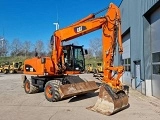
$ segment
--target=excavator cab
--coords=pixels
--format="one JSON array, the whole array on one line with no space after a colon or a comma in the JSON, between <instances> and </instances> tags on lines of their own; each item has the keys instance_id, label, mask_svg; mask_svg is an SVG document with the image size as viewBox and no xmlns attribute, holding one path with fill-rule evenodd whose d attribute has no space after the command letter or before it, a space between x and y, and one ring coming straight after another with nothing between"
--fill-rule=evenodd
<instances>
[{"instance_id":1,"label":"excavator cab","mask_svg":"<svg viewBox=\"0 0 160 120\"><path fill-rule=\"evenodd\" d=\"M83 46L76 46L72 44L71 45L67 45L63 46L64 57L64 61L66 68L66 73L73 72L77 72L75 73L79 72L83 72L85 69L85 61L84 57Z\"/></svg>"}]
</instances>

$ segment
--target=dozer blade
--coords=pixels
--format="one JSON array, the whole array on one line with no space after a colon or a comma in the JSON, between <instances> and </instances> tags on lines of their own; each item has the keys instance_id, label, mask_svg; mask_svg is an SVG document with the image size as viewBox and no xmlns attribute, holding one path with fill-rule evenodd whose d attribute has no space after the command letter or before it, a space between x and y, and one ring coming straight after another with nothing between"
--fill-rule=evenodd
<instances>
[{"instance_id":1,"label":"dozer blade","mask_svg":"<svg viewBox=\"0 0 160 120\"><path fill-rule=\"evenodd\" d=\"M59 87L59 91L60 93L61 99L74 96L78 95L83 94L94 91L98 89L98 87L95 81L89 81L87 82L74 83L70 84L62 85Z\"/></svg>"},{"instance_id":2,"label":"dozer blade","mask_svg":"<svg viewBox=\"0 0 160 120\"><path fill-rule=\"evenodd\" d=\"M122 110L128 107L128 97L125 93L124 91L119 91L118 93L114 93L110 87L106 85L104 86L105 85L100 86L100 90L99 94L98 99L95 105L87 108L88 109L105 115L110 115L117 112Z\"/></svg>"}]
</instances>

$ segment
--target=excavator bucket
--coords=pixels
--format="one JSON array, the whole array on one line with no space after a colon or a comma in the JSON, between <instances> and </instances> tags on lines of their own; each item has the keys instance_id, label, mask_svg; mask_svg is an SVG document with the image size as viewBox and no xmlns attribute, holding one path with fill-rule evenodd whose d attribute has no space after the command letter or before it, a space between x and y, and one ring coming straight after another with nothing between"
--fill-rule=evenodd
<instances>
[{"instance_id":1,"label":"excavator bucket","mask_svg":"<svg viewBox=\"0 0 160 120\"><path fill-rule=\"evenodd\" d=\"M99 94L98 99L95 105L87 108L88 109L102 114L107 115L111 115L128 107L129 106L128 101L128 95L126 95L124 91L120 91L117 93L113 92L113 90L107 85L102 85L101 87L100 85L100 90Z\"/></svg>"},{"instance_id":2,"label":"excavator bucket","mask_svg":"<svg viewBox=\"0 0 160 120\"><path fill-rule=\"evenodd\" d=\"M46 99L51 102L55 102L61 100L65 98L71 97L83 94L91 92L93 92L99 89L99 88L95 81L88 81L84 80L78 76L74 76L72 75L70 76L68 75L63 78L63 83L62 85L62 81L58 80L51 80L46 83L44 91ZM64 84L65 83L67 84Z\"/></svg>"},{"instance_id":3,"label":"excavator bucket","mask_svg":"<svg viewBox=\"0 0 160 120\"><path fill-rule=\"evenodd\" d=\"M95 81L88 81L86 82L73 83L71 84L61 85L59 88L60 95L61 99L74 96L83 94L94 91L98 89L98 87Z\"/></svg>"}]
</instances>

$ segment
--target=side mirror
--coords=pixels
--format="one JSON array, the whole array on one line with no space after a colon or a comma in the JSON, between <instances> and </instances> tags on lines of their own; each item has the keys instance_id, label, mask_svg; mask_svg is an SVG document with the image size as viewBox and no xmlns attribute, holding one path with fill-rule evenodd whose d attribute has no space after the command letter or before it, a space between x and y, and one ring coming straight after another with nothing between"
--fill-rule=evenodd
<instances>
[{"instance_id":1,"label":"side mirror","mask_svg":"<svg viewBox=\"0 0 160 120\"><path fill-rule=\"evenodd\" d=\"M85 48L84 52L87 56L88 53L88 50L86 49Z\"/></svg>"},{"instance_id":2,"label":"side mirror","mask_svg":"<svg viewBox=\"0 0 160 120\"><path fill-rule=\"evenodd\" d=\"M54 43L53 35L52 35L50 40L50 44L53 45Z\"/></svg>"},{"instance_id":3,"label":"side mirror","mask_svg":"<svg viewBox=\"0 0 160 120\"><path fill-rule=\"evenodd\" d=\"M67 50L63 50L63 53L67 54Z\"/></svg>"}]
</instances>

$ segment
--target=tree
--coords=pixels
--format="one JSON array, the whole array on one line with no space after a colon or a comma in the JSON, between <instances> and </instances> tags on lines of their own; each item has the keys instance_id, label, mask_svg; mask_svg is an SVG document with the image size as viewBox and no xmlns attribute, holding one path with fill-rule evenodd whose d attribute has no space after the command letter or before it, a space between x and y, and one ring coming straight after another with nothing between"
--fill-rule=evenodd
<instances>
[{"instance_id":1,"label":"tree","mask_svg":"<svg viewBox=\"0 0 160 120\"><path fill-rule=\"evenodd\" d=\"M90 51L92 51L94 56L96 57L94 58L97 58L101 56L100 53L102 53L102 40L98 38L94 38L96 39L91 39L89 43L89 47Z\"/></svg>"},{"instance_id":2,"label":"tree","mask_svg":"<svg viewBox=\"0 0 160 120\"><path fill-rule=\"evenodd\" d=\"M101 48L98 52L97 50L98 55L97 53L97 58L100 58L102 61L103 56L102 55L102 50Z\"/></svg>"},{"instance_id":3,"label":"tree","mask_svg":"<svg viewBox=\"0 0 160 120\"><path fill-rule=\"evenodd\" d=\"M36 46L35 46L39 56L43 55L44 51L44 45L42 40L38 40L37 42L36 40Z\"/></svg>"},{"instance_id":4,"label":"tree","mask_svg":"<svg viewBox=\"0 0 160 120\"><path fill-rule=\"evenodd\" d=\"M88 55L87 53L86 58L92 58L93 56L93 52L91 48L88 48Z\"/></svg>"},{"instance_id":5,"label":"tree","mask_svg":"<svg viewBox=\"0 0 160 120\"><path fill-rule=\"evenodd\" d=\"M23 46L23 52L25 56L26 57L29 53L31 49L31 42L29 41L24 41Z\"/></svg>"},{"instance_id":6,"label":"tree","mask_svg":"<svg viewBox=\"0 0 160 120\"><path fill-rule=\"evenodd\" d=\"M23 55L23 50L22 49L23 47L21 41L17 38L13 40L11 44L11 48L10 46L11 50L11 56L16 56Z\"/></svg>"},{"instance_id":7,"label":"tree","mask_svg":"<svg viewBox=\"0 0 160 120\"><path fill-rule=\"evenodd\" d=\"M47 46L47 55L50 56L51 56L53 47L53 44L52 46L49 42Z\"/></svg>"},{"instance_id":8,"label":"tree","mask_svg":"<svg viewBox=\"0 0 160 120\"><path fill-rule=\"evenodd\" d=\"M0 38L1 42L0 40L0 56L6 56L9 51L9 43L5 38L1 37Z\"/></svg>"}]
</instances>

